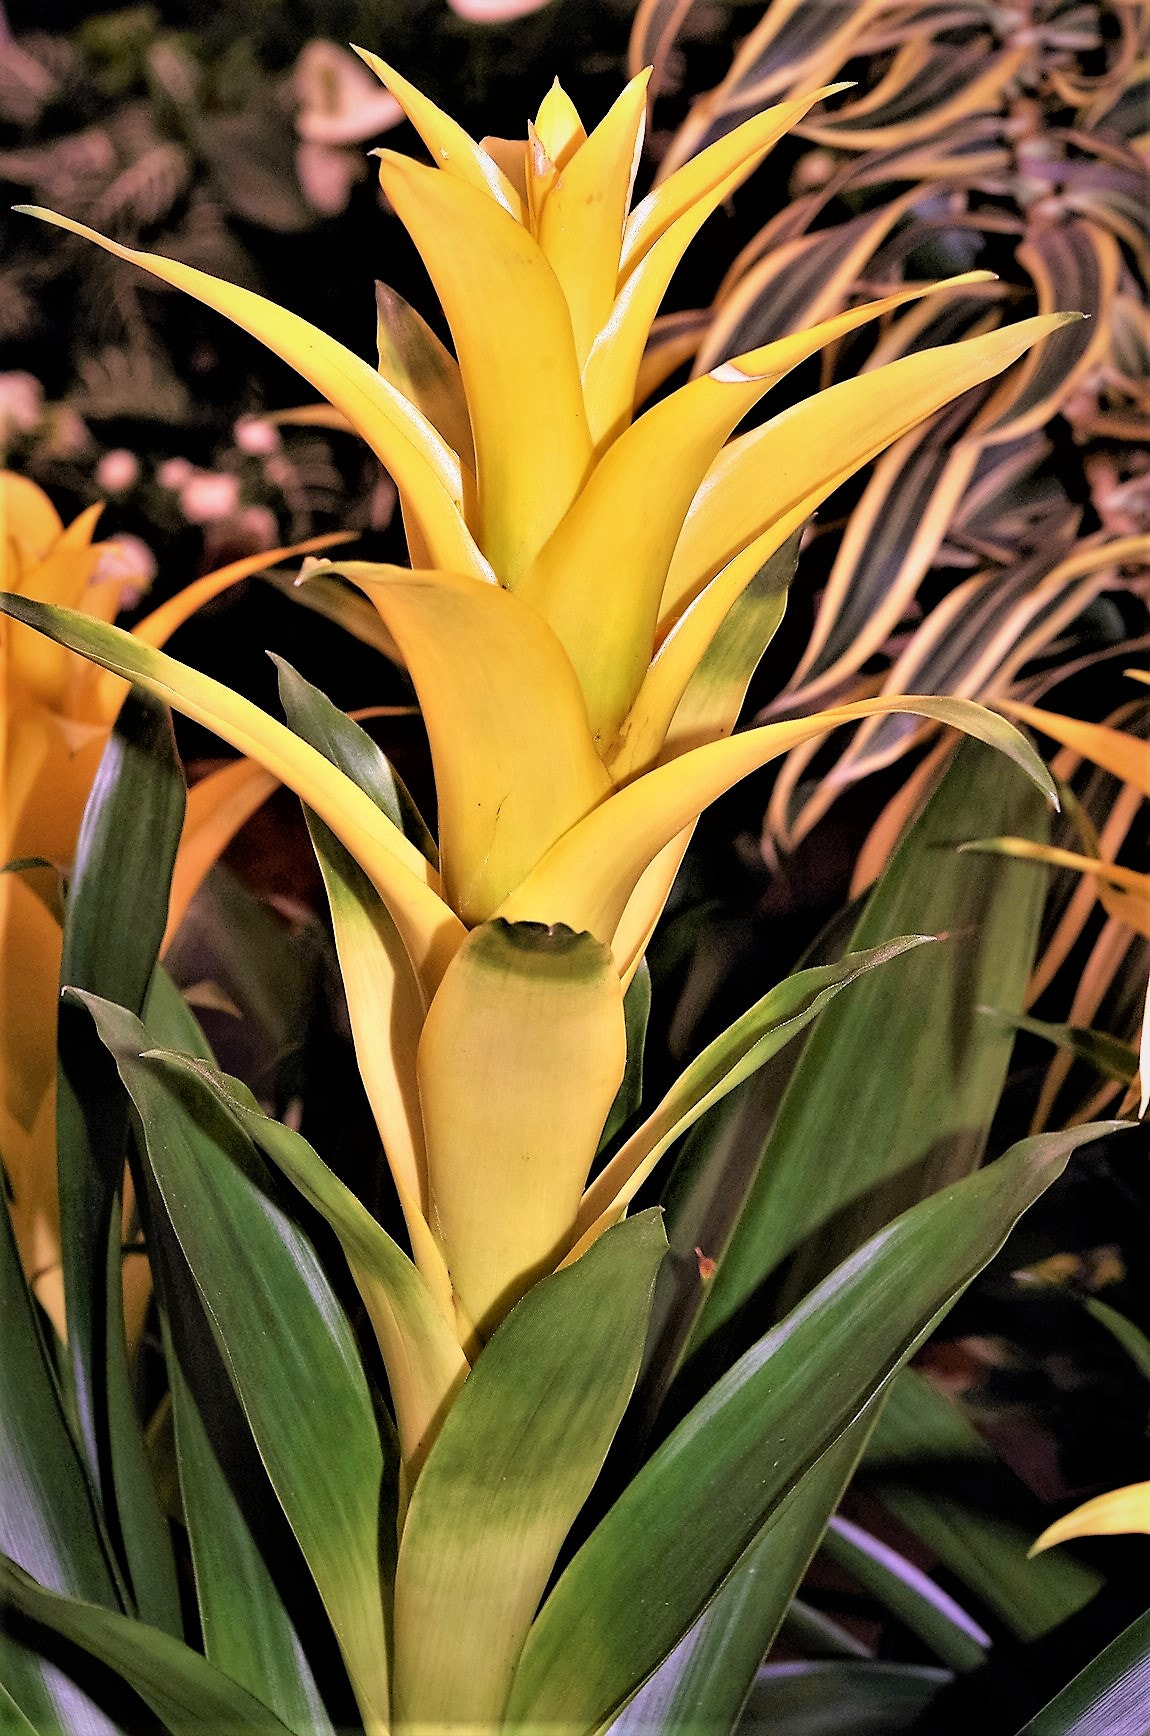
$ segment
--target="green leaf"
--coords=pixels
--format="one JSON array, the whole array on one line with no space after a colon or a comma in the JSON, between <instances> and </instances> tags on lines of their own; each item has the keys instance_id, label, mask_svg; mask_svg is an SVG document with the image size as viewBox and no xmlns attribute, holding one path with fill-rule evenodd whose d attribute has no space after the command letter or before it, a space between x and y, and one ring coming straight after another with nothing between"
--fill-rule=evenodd
<instances>
[{"instance_id":1,"label":"green leaf","mask_svg":"<svg viewBox=\"0 0 1150 1736\"><path fill-rule=\"evenodd\" d=\"M0 1200L0 1464L0 1551L56 1590L73 1593L115 1609L119 1601L84 1465L67 1426L34 1305L23 1274L5 1201ZM0 1676L20 1710L39 1734L54 1736L81 1695L0 1625ZM84 1701L93 1736L114 1736L114 1727ZM6 1709L0 1701L0 1728L7 1730Z\"/></svg>"},{"instance_id":2,"label":"green leaf","mask_svg":"<svg viewBox=\"0 0 1150 1736\"><path fill-rule=\"evenodd\" d=\"M1028 1550L1043 1521L1040 1503L997 1457L958 1408L913 1370L906 1370L895 1379L859 1472L861 1486L912 1532L1019 1638L1029 1642L1064 1621L1091 1600L1102 1584L1101 1576L1063 1550L1029 1559Z\"/></svg>"},{"instance_id":3,"label":"green leaf","mask_svg":"<svg viewBox=\"0 0 1150 1736\"><path fill-rule=\"evenodd\" d=\"M662 1155L706 1112L762 1066L803 1030L843 988L868 972L929 941L929 936L902 936L863 953L851 953L837 963L795 973L766 994L703 1050L687 1067L649 1117L636 1130L589 1187L579 1211L577 1230L582 1234L623 1193L630 1199Z\"/></svg>"},{"instance_id":4,"label":"green leaf","mask_svg":"<svg viewBox=\"0 0 1150 1736\"><path fill-rule=\"evenodd\" d=\"M483 1351L450 1411L416 1485L401 1541L396 1582L396 1713L402 1723L428 1728L466 1725L475 1731L497 1726L520 1649L560 1548L596 1480L638 1375L655 1275L666 1248L660 1213L651 1210L609 1231L577 1262L534 1286L503 1321Z\"/></svg>"},{"instance_id":5,"label":"green leaf","mask_svg":"<svg viewBox=\"0 0 1150 1736\"><path fill-rule=\"evenodd\" d=\"M811 1465L838 1440L1004 1240L1014 1221L1060 1172L1074 1148L1114 1125L1102 1124L1021 1142L995 1164L921 1202L882 1230L743 1356L663 1442L567 1566L534 1624L514 1679L509 1719L532 1728L551 1721L568 1731L591 1731L614 1713L678 1643L762 1525Z\"/></svg>"},{"instance_id":6,"label":"green leaf","mask_svg":"<svg viewBox=\"0 0 1150 1736\"><path fill-rule=\"evenodd\" d=\"M304 1554L336 1633L360 1707L371 1728L385 1726L388 1706L387 1560L394 1547L393 1452L385 1447L353 1335L310 1242L269 1191L267 1175L252 1145L227 1112L201 1088L190 1094L182 1076L140 1059L153 1046L148 1030L128 1013L93 996L83 998L132 1098L155 1183L192 1274L273 1486Z\"/></svg>"},{"instance_id":7,"label":"green leaf","mask_svg":"<svg viewBox=\"0 0 1150 1736\"><path fill-rule=\"evenodd\" d=\"M1018 1736L1141 1736L1150 1723L1150 1612L1131 1624L1025 1726Z\"/></svg>"},{"instance_id":8,"label":"green leaf","mask_svg":"<svg viewBox=\"0 0 1150 1736\"><path fill-rule=\"evenodd\" d=\"M203 1097L209 1109L221 1109L327 1220L339 1240L385 1355L403 1434L419 1442L433 1434L449 1401L467 1374L467 1364L457 1340L418 1269L298 1132L264 1115L245 1086L201 1062L163 1050L150 1050L143 1061L180 1079L193 1102Z\"/></svg>"},{"instance_id":9,"label":"green leaf","mask_svg":"<svg viewBox=\"0 0 1150 1736\"><path fill-rule=\"evenodd\" d=\"M686 1635L610 1727L610 1736L672 1736L694 1729L724 1736L735 1729L761 1664L792 1603L792 1599L859 1456L872 1418L866 1412L815 1464L777 1507Z\"/></svg>"},{"instance_id":10,"label":"green leaf","mask_svg":"<svg viewBox=\"0 0 1150 1736\"><path fill-rule=\"evenodd\" d=\"M140 1616L174 1635L182 1634L182 1618L168 1529L151 1480L133 1397L124 1334L121 1241L123 1180L128 1128L127 1104L85 1014L67 1003L60 1007L57 1133L61 1233L68 1334L80 1434L111 1534L121 1553ZM60 983L111 998L137 1013L143 1005L167 921L170 878L184 816L185 788L168 709L133 692L125 702L104 752L85 811L66 906Z\"/></svg>"},{"instance_id":11,"label":"green leaf","mask_svg":"<svg viewBox=\"0 0 1150 1736\"><path fill-rule=\"evenodd\" d=\"M823 1662L773 1664L759 1674L741 1730L747 1734L768 1730L774 1736L884 1736L915 1729L934 1698L952 1679L947 1671L899 1663Z\"/></svg>"},{"instance_id":12,"label":"green leaf","mask_svg":"<svg viewBox=\"0 0 1150 1736\"><path fill-rule=\"evenodd\" d=\"M0 1605L9 1617L17 1614L75 1645L115 1670L162 1720L173 1736L203 1736L204 1731L226 1731L233 1736L291 1736L286 1727L265 1707L191 1649L160 1630L97 1605L85 1603L42 1588L7 1558L0 1557Z\"/></svg>"},{"instance_id":13,"label":"green leaf","mask_svg":"<svg viewBox=\"0 0 1150 1736\"><path fill-rule=\"evenodd\" d=\"M281 657L271 654L279 676L279 695L289 727L351 778L389 819L410 838L434 866L438 867L438 849L406 787L377 743L356 721L338 709L320 689L309 682Z\"/></svg>"},{"instance_id":14,"label":"green leaf","mask_svg":"<svg viewBox=\"0 0 1150 1736\"><path fill-rule=\"evenodd\" d=\"M852 951L910 932L946 934L946 941L895 961L826 1011L803 1052L761 1151L746 1203L705 1295L693 1342L697 1346L731 1322L783 1260L811 1242L787 1276L785 1307L896 1212L978 1165L1004 1080L1014 1037L1002 1024L973 1014L981 1003L1019 1011L1033 958L1043 897L1040 875L1027 877L1026 865L984 859L974 868L954 847L987 827L991 813L1014 833L1044 839L1046 808L1029 780L979 743L964 743L934 796L897 851L868 900L849 944ZM696 1236L709 1251L720 1251L715 1237Z\"/></svg>"},{"instance_id":15,"label":"green leaf","mask_svg":"<svg viewBox=\"0 0 1150 1736\"><path fill-rule=\"evenodd\" d=\"M1014 1029L1042 1038L1067 1052L1073 1059L1083 1062L1105 1078L1129 1084L1138 1070L1138 1055L1132 1047L1109 1034L1089 1028L1049 1022L1018 1014L1000 1013L997 1008L985 1008L984 1012L991 1017L1000 1017Z\"/></svg>"},{"instance_id":16,"label":"green leaf","mask_svg":"<svg viewBox=\"0 0 1150 1736\"><path fill-rule=\"evenodd\" d=\"M1084 1304L1087 1313L1108 1331L1127 1353L1143 1376L1150 1380L1150 1340L1133 1322L1109 1305L1095 1298L1087 1298Z\"/></svg>"},{"instance_id":17,"label":"green leaf","mask_svg":"<svg viewBox=\"0 0 1150 1736\"><path fill-rule=\"evenodd\" d=\"M832 1519L823 1544L823 1555L850 1575L859 1587L875 1598L925 1644L942 1663L959 1672L978 1668L985 1662L991 1642L989 1635L947 1594L900 1553L842 1516Z\"/></svg>"},{"instance_id":18,"label":"green leaf","mask_svg":"<svg viewBox=\"0 0 1150 1736\"><path fill-rule=\"evenodd\" d=\"M603 1130L599 1149L603 1150L640 1107L643 1093L645 1043L651 1004L651 975L645 959L640 962L624 997L624 1014L626 1030L627 1054L625 1072Z\"/></svg>"}]
</instances>

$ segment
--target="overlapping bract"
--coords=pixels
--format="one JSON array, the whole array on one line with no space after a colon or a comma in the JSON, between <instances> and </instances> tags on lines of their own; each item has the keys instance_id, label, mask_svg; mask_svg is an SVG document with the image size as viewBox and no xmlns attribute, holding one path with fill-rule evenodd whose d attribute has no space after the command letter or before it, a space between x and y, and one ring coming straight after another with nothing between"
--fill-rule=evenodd
<instances>
[{"instance_id":1,"label":"overlapping bract","mask_svg":"<svg viewBox=\"0 0 1150 1736\"><path fill-rule=\"evenodd\" d=\"M759 576L820 502L852 472L955 396L995 375L1073 315L1052 314L874 369L731 439L772 384L824 345L902 303L970 280L909 288L723 364L634 418L645 346L675 265L706 219L825 90L754 116L687 162L628 214L645 107L641 73L590 134L557 84L522 141L474 140L390 68L365 54L421 135L434 165L380 152L381 184L420 250L452 331L456 361L397 296L380 297L380 371L274 304L177 263L93 239L230 316L296 366L376 452L397 482L411 547L413 570L345 562L336 568L369 595L410 668L428 728L439 800L439 864L435 867L328 757L227 690L118 634L21 606L21 617L188 711L291 784L363 869L378 896L374 981L348 987L390 1015L389 1053L370 1057L374 1103L408 1208L417 1201L432 1234L412 1234L415 1254L436 1296L450 1296L461 1341L485 1335L527 1284L570 1251L581 1194L625 1059L622 993L638 965L699 812L737 780L793 746L880 710L912 710L982 735L1042 776L1022 738L1000 719L958 702L887 697L732 736L747 681L782 611L755 588ZM381 1044L379 1018L361 1018L356 1040ZM721 629L740 643L712 657Z\"/></svg>"}]
</instances>

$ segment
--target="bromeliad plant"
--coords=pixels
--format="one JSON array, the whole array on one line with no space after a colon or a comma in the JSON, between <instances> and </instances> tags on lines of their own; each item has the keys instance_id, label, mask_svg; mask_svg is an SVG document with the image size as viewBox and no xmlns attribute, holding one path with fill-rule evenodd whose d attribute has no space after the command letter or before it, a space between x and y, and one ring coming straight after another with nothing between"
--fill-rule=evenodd
<instances>
[{"instance_id":1,"label":"bromeliad plant","mask_svg":"<svg viewBox=\"0 0 1150 1736\"><path fill-rule=\"evenodd\" d=\"M410 1259L302 1139L219 1072L159 975L142 1018L79 984L133 1106L149 1244L158 1267L173 1430L208 1660L180 1647L171 1571L155 1569L94 1431L80 1430L102 1504L81 1566L65 1550L7 1547L40 1584L9 1570L4 1587L18 1613L104 1656L160 1716L213 1702L222 1727L326 1729L311 1655L241 1515L240 1560L230 1557L238 1472L214 1458L209 1390L237 1394L261 1462L330 1619L365 1729L600 1728L666 1660L751 1545L769 1544L772 1570L758 1579L782 1612L858 1452L887 1379L1084 1134L1033 1143L904 1214L815 1290L706 1394L576 1550L570 1540L635 1386L664 1239L656 1213L627 1211L678 1136L856 978L921 943L897 937L783 981L709 1047L636 1127L646 951L698 814L738 779L835 726L889 710L918 713L997 747L1049 793L1042 764L1013 725L965 701L893 695L732 734L746 685L782 615L800 526L838 482L956 395L992 377L1073 315L1053 314L881 366L736 434L775 382L824 345L903 304L969 280L904 288L717 367L637 416L648 334L677 262L706 219L825 90L753 117L692 159L629 212L647 82L638 76L590 135L557 83L522 141L472 139L381 61L365 54L426 142L433 165L381 152L382 187L420 249L452 330L453 357L405 302L382 295L378 371L284 309L170 259L137 253L52 217L228 315L292 363L369 444L397 482L414 566L327 565L367 594L407 664L428 729L439 807L436 845L377 748L307 681L281 670L287 725L130 634L34 598L6 596L7 614L210 727L302 796L327 889L358 1057L408 1231ZM299 1222L299 1195L333 1228L382 1353L396 1441L320 1258ZM29 1699L56 1691L18 1635ZM214 1378L188 1346L209 1329L221 1363ZM563 1549L567 1568L539 1607ZM291 1186L271 1184L260 1152Z\"/></svg>"}]
</instances>

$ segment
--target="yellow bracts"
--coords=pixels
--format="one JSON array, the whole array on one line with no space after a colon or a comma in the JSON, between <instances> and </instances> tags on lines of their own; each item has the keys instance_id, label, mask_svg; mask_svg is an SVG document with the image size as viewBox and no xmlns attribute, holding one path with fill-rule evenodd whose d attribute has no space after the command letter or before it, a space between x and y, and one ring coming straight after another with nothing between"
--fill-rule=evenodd
<instances>
[{"instance_id":1,"label":"yellow bracts","mask_svg":"<svg viewBox=\"0 0 1150 1736\"><path fill-rule=\"evenodd\" d=\"M62 933L58 871L69 872L93 779L127 685L15 620L0 619L0 1149L12 1194L11 1213L21 1257L41 1303L62 1335L64 1328L56 1186L56 1024ZM65 528L48 497L27 478L0 471L0 574L3 590L40 603L65 606L99 622L111 622L119 608L124 580L99 577L101 545L91 540L101 508L92 506ZM261 765L242 760L201 781L192 792L173 887L170 934L199 883L232 835L268 794L274 782ZM341 539L326 537L241 560L194 583L139 622L133 637L157 648L193 612L228 586L295 553L309 552ZM130 1268L146 1281L143 1261Z\"/></svg>"},{"instance_id":2,"label":"yellow bracts","mask_svg":"<svg viewBox=\"0 0 1150 1736\"><path fill-rule=\"evenodd\" d=\"M634 418L635 388L652 323L679 259L710 215L826 90L755 115L680 168L628 214L642 137L646 73L634 80L590 131L556 84L522 140L474 139L376 56L363 53L427 145L431 165L380 151L380 183L420 250L450 327L454 357L391 291L381 295L378 371L275 305L167 262L94 240L217 307L292 362L391 469L403 504L415 570L343 562L334 567L369 596L407 662L429 731L440 811L438 870L344 775L280 724L159 652L72 616L9 604L24 620L190 712L293 786L361 866L387 916L346 977L361 1065L409 1219L416 1262L465 1346L487 1333L527 1285L571 1252L586 1178L624 1065L622 997L662 908L697 814L724 789L795 742L884 709L905 708L992 740L1043 782L1041 764L1012 725L964 702L905 699L872 701L728 739L748 677L781 617L786 582L762 587L759 571L843 479L954 396L992 377L1073 315L1051 314L880 368L809 399L740 438L737 426L782 375L838 337L920 295L947 293L971 278L910 287L711 370ZM355 930L345 907L337 924L345 951Z\"/></svg>"}]
</instances>

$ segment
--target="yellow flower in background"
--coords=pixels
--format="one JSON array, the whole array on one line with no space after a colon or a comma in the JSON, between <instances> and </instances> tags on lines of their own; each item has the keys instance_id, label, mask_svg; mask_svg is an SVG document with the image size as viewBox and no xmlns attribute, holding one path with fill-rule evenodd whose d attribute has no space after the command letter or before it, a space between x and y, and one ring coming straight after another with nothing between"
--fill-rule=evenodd
<instances>
[{"instance_id":1,"label":"yellow flower in background","mask_svg":"<svg viewBox=\"0 0 1150 1736\"><path fill-rule=\"evenodd\" d=\"M827 90L752 116L630 207L644 124L646 73L633 80L591 132L556 83L522 140L474 139L375 56L363 54L425 141L431 164L380 151L381 186L418 247L447 318L454 355L393 291L380 295L378 368L276 304L170 259L134 252L65 219L39 212L215 307L291 362L381 459L399 490L413 568L339 563L372 601L406 660L428 729L440 811L436 863L324 754L222 686L110 629L10 600L6 609L197 718L294 787L375 888L370 904L322 853L359 1060L406 1216L416 1263L451 1330L470 1352L531 1283L617 1221L671 1138L657 1110L588 1188L588 1175L626 1060L623 995L639 964L700 811L736 781L797 744L881 710L908 709L991 740L1044 781L1038 759L1013 727L966 701L887 697L732 735L745 689L785 607L788 543L823 499L885 447L962 392L992 377L1072 315L1050 315L888 364L808 398L742 434L735 431L773 385L825 345L921 296L951 290L985 273L901 290L723 364L636 413L675 362L647 349L651 328L680 257L708 218ZM406 1449L424 1433L437 1399L385 1341Z\"/></svg>"},{"instance_id":2,"label":"yellow flower in background","mask_svg":"<svg viewBox=\"0 0 1150 1736\"><path fill-rule=\"evenodd\" d=\"M12 1195L12 1217L21 1256L41 1302L62 1334L65 1316L60 1284L55 1132L56 1015L62 938L60 876L70 871L92 782L125 692L127 684L14 620L0 622L0 1151ZM102 508L95 504L65 528L49 498L28 478L0 471L0 562L4 589L24 598L77 610L93 621L112 622L132 575L101 576L104 546L91 540ZM241 761L202 781L192 792L173 894L170 933L203 875L243 820L262 802L275 782L259 765ZM159 646L188 615L226 587L296 551L278 550L240 561L195 583L142 621L134 632L138 643Z\"/></svg>"}]
</instances>

